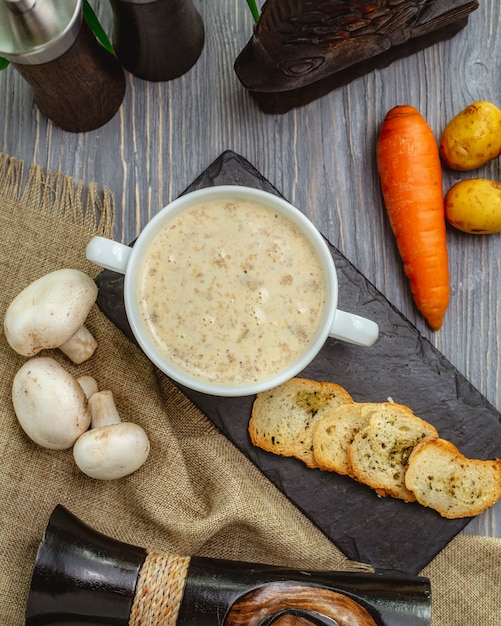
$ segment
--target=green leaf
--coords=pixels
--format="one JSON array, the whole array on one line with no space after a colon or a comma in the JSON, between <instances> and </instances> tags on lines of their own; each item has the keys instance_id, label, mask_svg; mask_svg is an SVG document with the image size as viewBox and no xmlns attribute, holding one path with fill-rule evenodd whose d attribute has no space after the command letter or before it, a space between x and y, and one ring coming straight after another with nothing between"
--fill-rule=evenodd
<instances>
[{"instance_id":1,"label":"green leaf","mask_svg":"<svg viewBox=\"0 0 501 626\"><path fill-rule=\"evenodd\" d=\"M87 0L83 0L83 13L87 23L96 37L103 47L111 53L114 54L114 49L108 38L95 13Z\"/></svg>"},{"instance_id":2,"label":"green leaf","mask_svg":"<svg viewBox=\"0 0 501 626\"><path fill-rule=\"evenodd\" d=\"M257 22L259 18L260 13L255 0L247 0L247 3L250 9L255 22Z\"/></svg>"},{"instance_id":3,"label":"green leaf","mask_svg":"<svg viewBox=\"0 0 501 626\"><path fill-rule=\"evenodd\" d=\"M9 65L9 61L8 60L1 57L0 58L0 71L4 69Z\"/></svg>"}]
</instances>

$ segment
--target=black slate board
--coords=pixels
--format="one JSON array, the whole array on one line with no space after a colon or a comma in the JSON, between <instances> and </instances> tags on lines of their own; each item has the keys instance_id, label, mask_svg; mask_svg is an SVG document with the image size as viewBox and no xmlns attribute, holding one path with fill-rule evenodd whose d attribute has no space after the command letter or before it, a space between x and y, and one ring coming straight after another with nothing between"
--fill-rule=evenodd
<instances>
[{"instance_id":1,"label":"black slate board","mask_svg":"<svg viewBox=\"0 0 501 626\"><path fill-rule=\"evenodd\" d=\"M501 457L501 415L406 318L401 315L371 283L334 247L330 247L337 268L340 288L339 307L349 311L358 310L380 324L380 336L374 346L365 349L329 338L316 359L300 374L311 379L333 381L345 387L356 401L383 401L391 397L396 402L410 406L416 414L434 424L441 436L452 441L466 456L485 459ZM296 459L279 457L252 446L246 430L254 397L234 398L213 397L183 388L185 393L238 448L320 529L351 559L370 564L378 571L397 572L415 575L468 523L470 519L448 520L416 503L407 504L392 498L378 498L374 491L344 476L308 468ZM231 151L226 151L203 172L186 191L221 184L236 184L257 187L281 195L249 162ZM96 279L99 289L98 306L126 335L133 339L125 314L123 302L123 277L105 269Z\"/></svg>"}]
</instances>

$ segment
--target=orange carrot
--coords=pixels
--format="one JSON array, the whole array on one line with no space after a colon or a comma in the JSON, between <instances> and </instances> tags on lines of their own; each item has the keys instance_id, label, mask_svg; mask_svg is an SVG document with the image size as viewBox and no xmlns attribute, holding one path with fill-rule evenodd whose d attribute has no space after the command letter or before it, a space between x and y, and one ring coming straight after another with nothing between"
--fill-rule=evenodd
<instances>
[{"instance_id":1,"label":"orange carrot","mask_svg":"<svg viewBox=\"0 0 501 626\"><path fill-rule=\"evenodd\" d=\"M442 187L442 171L437 142L424 117L413 106L401 105L390 110L383 121L376 147L377 164L385 206L398 248L416 305L428 322L432 329L437 330L441 327L443 318L448 305L450 292L444 209L444 197Z\"/></svg>"}]
</instances>

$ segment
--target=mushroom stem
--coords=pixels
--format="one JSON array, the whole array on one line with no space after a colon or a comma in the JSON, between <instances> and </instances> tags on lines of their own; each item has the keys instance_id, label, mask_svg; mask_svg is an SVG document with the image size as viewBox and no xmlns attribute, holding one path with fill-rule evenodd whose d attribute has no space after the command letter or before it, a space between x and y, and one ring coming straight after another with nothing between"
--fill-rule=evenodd
<instances>
[{"instance_id":1,"label":"mushroom stem","mask_svg":"<svg viewBox=\"0 0 501 626\"><path fill-rule=\"evenodd\" d=\"M98 392L98 384L96 380L92 376L88 375L81 375L76 378L77 381L82 388L86 397L88 401L91 396Z\"/></svg>"},{"instance_id":2,"label":"mushroom stem","mask_svg":"<svg viewBox=\"0 0 501 626\"><path fill-rule=\"evenodd\" d=\"M97 347L97 342L85 326L81 326L74 335L58 347L75 364L80 364L92 356Z\"/></svg>"},{"instance_id":3,"label":"mushroom stem","mask_svg":"<svg viewBox=\"0 0 501 626\"><path fill-rule=\"evenodd\" d=\"M102 390L92 395L88 401L91 417L91 429L81 435L73 446L73 455L76 463L80 470L88 476L95 479L104 480L118 479L134 472L146 462L150 451L150 443L147 435L142 427L133 423L121 421L117 411L111 390Z\"/></svg>"},{"instance_id":4,"label":"mushroom stem","mask_svg":"<svg viewBox=\"0 0 501 626\"><path fill-rule=\"evenodd\" d=\"M116 407L112 391L108 390L103 390L95 393L89 398L88 403L91 415L91 428L93 429L113 424L117 424L121 422L121 420Z\"/></svg>"}]
</instances>

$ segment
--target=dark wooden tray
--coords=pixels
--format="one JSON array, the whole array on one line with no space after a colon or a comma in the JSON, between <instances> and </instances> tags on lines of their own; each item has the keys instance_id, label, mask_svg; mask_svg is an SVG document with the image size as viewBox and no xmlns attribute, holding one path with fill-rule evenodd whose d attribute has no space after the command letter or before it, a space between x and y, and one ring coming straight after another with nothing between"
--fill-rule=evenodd
<instances>
[{"instance_id":1,"label":"dark wooden tray","mask_svg":"<svg viewBox=\"0 0 501 626\"><path fill-rule=\"evenodd\" d=\"M478 0L431 0L425 2L414 0L380 3L375 11L375 4L341 1L328 3L323 0L267 0L250 40L237 57L234 66L237 77L265 113L284 113L295 107L302 106L359 77L378 68L384 68L396 60L413 54L440 41L452 38L467 25L469 15L478 8Z\"/></svg>"},{"instance_id":2,"label":"dark wooden tray","mask_svg":"<svg viewBox=\"0 0 501 626\"><path fill-rule=\"evenodd\" d=\"M389 397L412 408L416 414L434 424L441 436L452 441L467 456L484 459L501 457L501 415L407 319L335 248L329 246L337 267L340 289L340 309L362 311L380 324L380 337L372 348L361 348L329 338L318 356L302 375L311 379L332 381L344 386L356 401L384 401ZM370 564L378 571L398 572L416 575L468 523L470 519L448 520L416 503L407 504L393 498L378 498L374 491L344 476L308 468L296 459L279 457L252 446L247 431L253 397L227 398L209 396L183 388L184 392L241 451L320 529L351 559ZM186 191L218 184L236 184L257 187L281 195L250 163L235 153L229 151L224 153L198 177ZM99 289L98 306L124 333L133 339L125 314L123 302L123 276L105 269L96 279Z\"/></svg>"}]
</instances>

